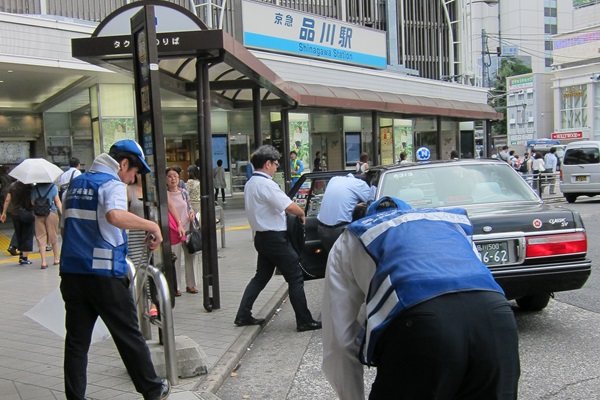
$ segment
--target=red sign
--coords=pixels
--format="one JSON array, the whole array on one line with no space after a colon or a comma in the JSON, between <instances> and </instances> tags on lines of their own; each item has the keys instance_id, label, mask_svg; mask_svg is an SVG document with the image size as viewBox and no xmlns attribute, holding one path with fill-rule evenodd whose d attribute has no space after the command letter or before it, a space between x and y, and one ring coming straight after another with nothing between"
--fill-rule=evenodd
<instances>
[{"instance_id":1,"label":"red sign","mask_svg":"<svg viewBox=\"0 0 600 400\"><path fill-rule=\"evenodd\" d=\"M552 133L551 135L551 139L560 140L576 139L580 139L583 138L583 132L581 131L577 131L575 132L566 132Z\"/></svg>"}]
</instances>

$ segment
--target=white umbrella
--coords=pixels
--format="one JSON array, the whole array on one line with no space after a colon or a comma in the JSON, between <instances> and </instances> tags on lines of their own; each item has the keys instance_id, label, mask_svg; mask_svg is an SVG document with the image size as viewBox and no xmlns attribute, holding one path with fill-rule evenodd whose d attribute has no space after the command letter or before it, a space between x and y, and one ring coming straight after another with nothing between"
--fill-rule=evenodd
<instances>
[{"instance_id":1,"label":"white umbrella","mask_svg":"<svg viewBox=\"0 0 600 400\"><path fill-rule=\"evenodd\" d=\"M58 287L46 297L45 297L36 305L24 314L26 316L63 338L66 336L65 321L65 305ZM98 318L92 334L92 343L101 341L110 337L110 333L102 320Z\"/></svg>"},{"instance_id":2,"label":"white umbrella","mask_svg":"<svg viewBox=\"0 0 600 400\"><path fill-rule=\"evenodd\" d=\"M45 159L39 158L31 158L23 161L10 172L9 175L25 184L40 183L53 183L63 172L60 168Z\"/></svg>"}]
</instances>

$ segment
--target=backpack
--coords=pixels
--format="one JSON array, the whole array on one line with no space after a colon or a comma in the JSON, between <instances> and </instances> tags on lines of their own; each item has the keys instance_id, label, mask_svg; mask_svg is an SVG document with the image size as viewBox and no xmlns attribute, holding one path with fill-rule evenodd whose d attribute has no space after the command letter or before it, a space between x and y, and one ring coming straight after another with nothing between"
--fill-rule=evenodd
<instances>
[{"instance_id":1,"label":"backpack","mask_svg":"<svg viewBox=\"0 0 600 400\"><path fill-rule=\"evenodd\" d=\"M524 161L519 168L518 171L522 173L527 173L528 171L527 165L527 161Z\"/></svg>"},{"instance_id":2,"label":"backpack","mask_svg":"<svg viewBox=\"0 0 600 400\"><path fill-rule=\"evenodd\" d=\"M50 202L47 196L53 187L51 185L48 191L42 196L38 188L39 187L35 186L36 191L39 196L34 200L33 211L36 216L47 216L50 214L51 208Z\"/></svg>"},{"instance_id":3,"label":"backpack","mask_svg":"<svg viewBox=\"0 0 600 400\"><path fill-rule=\"evenodd\" d=\"M63 195L67 190L73 177L75 170L72 172L68 182L59 186L59 197L63 202Z\"/></svg>"}]
</instances>

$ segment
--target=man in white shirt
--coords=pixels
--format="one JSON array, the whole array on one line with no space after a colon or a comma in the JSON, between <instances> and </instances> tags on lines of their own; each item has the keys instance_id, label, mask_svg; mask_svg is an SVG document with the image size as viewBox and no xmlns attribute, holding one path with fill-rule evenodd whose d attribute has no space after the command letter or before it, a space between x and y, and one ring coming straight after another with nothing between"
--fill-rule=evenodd
<instances>
[{"instance_id":1,"label":"man in white shirt","mask_svg":"<svg viewBox=\"0 0 600 400\"><path fill-rule=\"evenodd\" d=\"M60 175L56 182L56 184L59 190L59 195L62 202L63 200L63 194L66 190L71 180L81 175L81 171L79 170L80 166L80 160L76 157L70 157L69 164L70 168Z\"/></svg>"},{"instance_id":2,"label":"man in white shirt","mask_svg":"<svg viewBox=\"0 0 600 400\"><path fill-rule=\"evenodd\" d=\"M556 172L558 164L558 159L556 155L556 148L552 146L549 151L544 157L544 163L546 168L544 172L547 174L553 174L547 178L545 183L549 186L549 194L555 194L555 184L556 180L554 176Z\"/></svg>"},{"instance_id":3,"label":"man in white shirt","mask_svg":"<svg viewBox=\"0 0 600 400\"><path fill-rule=\"evenodd\" d=\"M321 329L321 322L314 320L308 307L304 290L304 279L299 264L300 260L299 255L293 247L287 235L287 226L286 213L298 216L304 224L305 220L304 211L286 195L272 178L277 170L281 155L273 146L265 145L258 148L251 156L251 161L255 171L244 187L246 216L254 233L254 246L258 253L256 273L245 289L234 323L238 326L255 325L262 325L266 319L253 317L252 310L254 302L271 278L276 267L280 270L289 286L289 297L296 316L297 331L303 331Z\"/></svg>"},{"instance_id":4,"label":"man in white shirt","mask_svg":"<svg viewBox=\"0 0 600 400\"><path fill-rule=\"evenodd\" d=\"M520 371L517 328L513 313L502 291L476 252L471 237L473 228L463 209L416 210L398 199L383 197L368 208L366 217L350 224L335 243L328 257L322 304L323 332L323 372L341 400L364 400L363 364L377 367L377 374L368 400L407 399L481 399L516 400Z\"/></svg>"}]
</instances>

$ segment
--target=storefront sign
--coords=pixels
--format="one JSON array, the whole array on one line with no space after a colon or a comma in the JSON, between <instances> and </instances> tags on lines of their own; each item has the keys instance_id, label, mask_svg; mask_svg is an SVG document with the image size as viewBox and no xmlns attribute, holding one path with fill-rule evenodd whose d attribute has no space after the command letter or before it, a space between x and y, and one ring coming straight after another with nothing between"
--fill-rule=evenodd
<instances>
[{"instance_id":1,"label":"storefront sign","mask_svg":"<svg viewBox=\"0 0 600 400\"><path fill-rule=\"evenodd\" d=\"M524 89L533 87L533 74L527 74L529 75L524 75L516 77L507 78L508 83L507 88L508 91Z\"/></svg>"},{"instance_id":2,"label":"storefront sign","mask_svg":"<svg viewBox=\"0 0 600 400\"><path fill-rule=\"evenodd\" d=\"M343 63L384 69L387 65L386 50L386 36L385 32L367 28L303 12L251 1L243 1L243 13L244 45L248 47L312 58Z\"/></svg>"},{"instance_id":3,"label":"storefront sign","mask_svg":"<svg viewBox=\"0 0 600 400\"><path fill-rule=\"evenodd\" d=\"M573 132L560 132L552 133L551 135L551 139L562 140L579 139L583 138L583 132L581 131L577 131Z\"/></svg>"}]
</instances>

